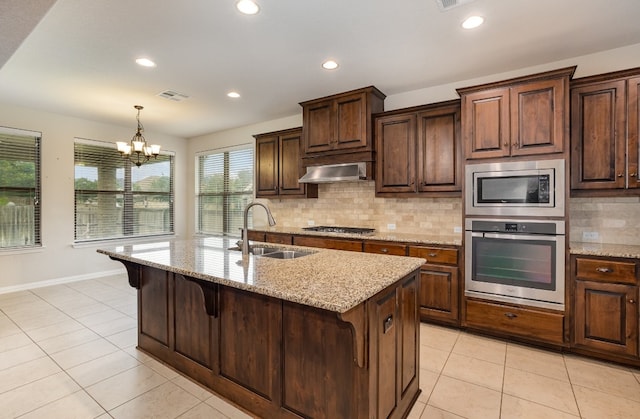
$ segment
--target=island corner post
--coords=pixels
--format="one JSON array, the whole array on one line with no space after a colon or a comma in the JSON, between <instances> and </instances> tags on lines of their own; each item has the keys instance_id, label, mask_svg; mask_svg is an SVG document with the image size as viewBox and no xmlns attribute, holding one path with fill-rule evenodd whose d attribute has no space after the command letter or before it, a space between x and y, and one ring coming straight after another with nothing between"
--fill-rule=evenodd
<instances>
[{"instance_id":1,"label":"island corner post","mask_svg":"<svg viewBox=\"0 0 640 419\"><path fill-rule=\"evenodd\" d=\"M405 418L419 395L419 357L420 333L418 308L419 268L401 277L365 301L342 313L285 300L136 262L110 254L112 259L123 263L127 270L130 285L138 289L138 348L200 383L258 417L275 418Z\"/></svg>"}]
</instances>

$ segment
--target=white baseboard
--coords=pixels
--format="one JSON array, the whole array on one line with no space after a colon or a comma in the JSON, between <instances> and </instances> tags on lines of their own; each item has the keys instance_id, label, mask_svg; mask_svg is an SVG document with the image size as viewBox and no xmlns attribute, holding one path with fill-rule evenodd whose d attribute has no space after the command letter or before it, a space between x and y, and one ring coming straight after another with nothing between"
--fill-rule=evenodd
<instances>
[{"instance_id":1,"label":"white baseboard","mask_svg":"<svg viewBox=\"0 0 640 419\"><path fill-rule=\"evenodd\" d=\"M93 279L109 276L122 274L126 274L126 270L123 268L108 271L104 271L80 275L35 282L10 286L4 287L0 287L0 294L4 294L32 289L80 281L84 280Z\"/></svg>"}]
</instances>

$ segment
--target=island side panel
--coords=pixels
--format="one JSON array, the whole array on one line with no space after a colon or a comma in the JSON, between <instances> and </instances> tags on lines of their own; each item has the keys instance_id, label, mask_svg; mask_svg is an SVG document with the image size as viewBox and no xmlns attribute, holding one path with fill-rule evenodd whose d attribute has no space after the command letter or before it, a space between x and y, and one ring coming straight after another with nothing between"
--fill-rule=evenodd
<instances>
[{"instance_id":1,"label":"island side panel","mask_svg":"<svg viewBox=\"0 0 640 419\"><path fill-rule=\"evenodd\" d=\"M350 325L339 320L336 313L304 306L295 303L283 302L283 407L299 414L304 417L321 418L367 418L368 385L367 380L367 370L357 366L354 360L354 342Z\"/></svg>"}]
</instances>

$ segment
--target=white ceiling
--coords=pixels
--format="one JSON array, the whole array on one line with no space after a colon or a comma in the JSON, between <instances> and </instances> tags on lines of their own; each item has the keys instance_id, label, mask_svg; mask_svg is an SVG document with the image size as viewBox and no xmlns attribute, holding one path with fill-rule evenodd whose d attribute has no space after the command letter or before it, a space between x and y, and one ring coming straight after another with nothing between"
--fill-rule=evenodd
<instances>
[{"instance_id":1,"label":"white ceiling","mask_svg":"<svg viewBox=\"0 0 640 419\"><path fill-rule=\"evenodd\" d=\"M388 95L499 73L628 45L640 43L640 0L478 0L442 12L433 0L258 0L262 11L253 17L237 13L234 0L0 0L0 101L72 116L125 126L135 124L134 104L144 105L141 119L148 131L189 137L300 113L299 102L374 84ZM473 13L486 17L486 24L471 32L460 29L460 21ZM191 97L180 103L155 96L168 88ZM145 55L158 63L155 69L138 67L133 59ZM321 68L321 62L330 57L341 63L339 69L329 72ZM243 97L234 100L225 96L229 90L237 90Z\"/></svg>"}]
</instances>

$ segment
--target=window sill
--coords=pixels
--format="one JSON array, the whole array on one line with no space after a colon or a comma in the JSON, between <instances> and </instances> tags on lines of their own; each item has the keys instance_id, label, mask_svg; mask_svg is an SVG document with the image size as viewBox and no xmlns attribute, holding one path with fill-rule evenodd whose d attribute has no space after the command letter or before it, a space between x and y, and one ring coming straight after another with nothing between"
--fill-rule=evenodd
<instances>
[{"instance_id":1,"label":"window sill","mask_svg":"<svg viewBox=\"0 0 640 419\"><path fill-rule=\"evenodd\" d=\"M36 247L13 248L6 248L0 249L0 256L5 256L22 254L35 253L40 253L45 251L45 246L34 246Z\"/></svg>"},{"instance_id":2,"label":"window sill","mask_svg":"<svg viewBox=\"0 0 640 419\"><path fill-rule=\"evenodd\" d=\"M76 248L95 248L109 246L115 246L131 244L148 243L163 241L174 239L179 236L175 234L170 235L152 236L140 237L128 239L118 239L102 240L86 242L75 242L71 244L71 247Z\"/></svg>"}]
</instances>

